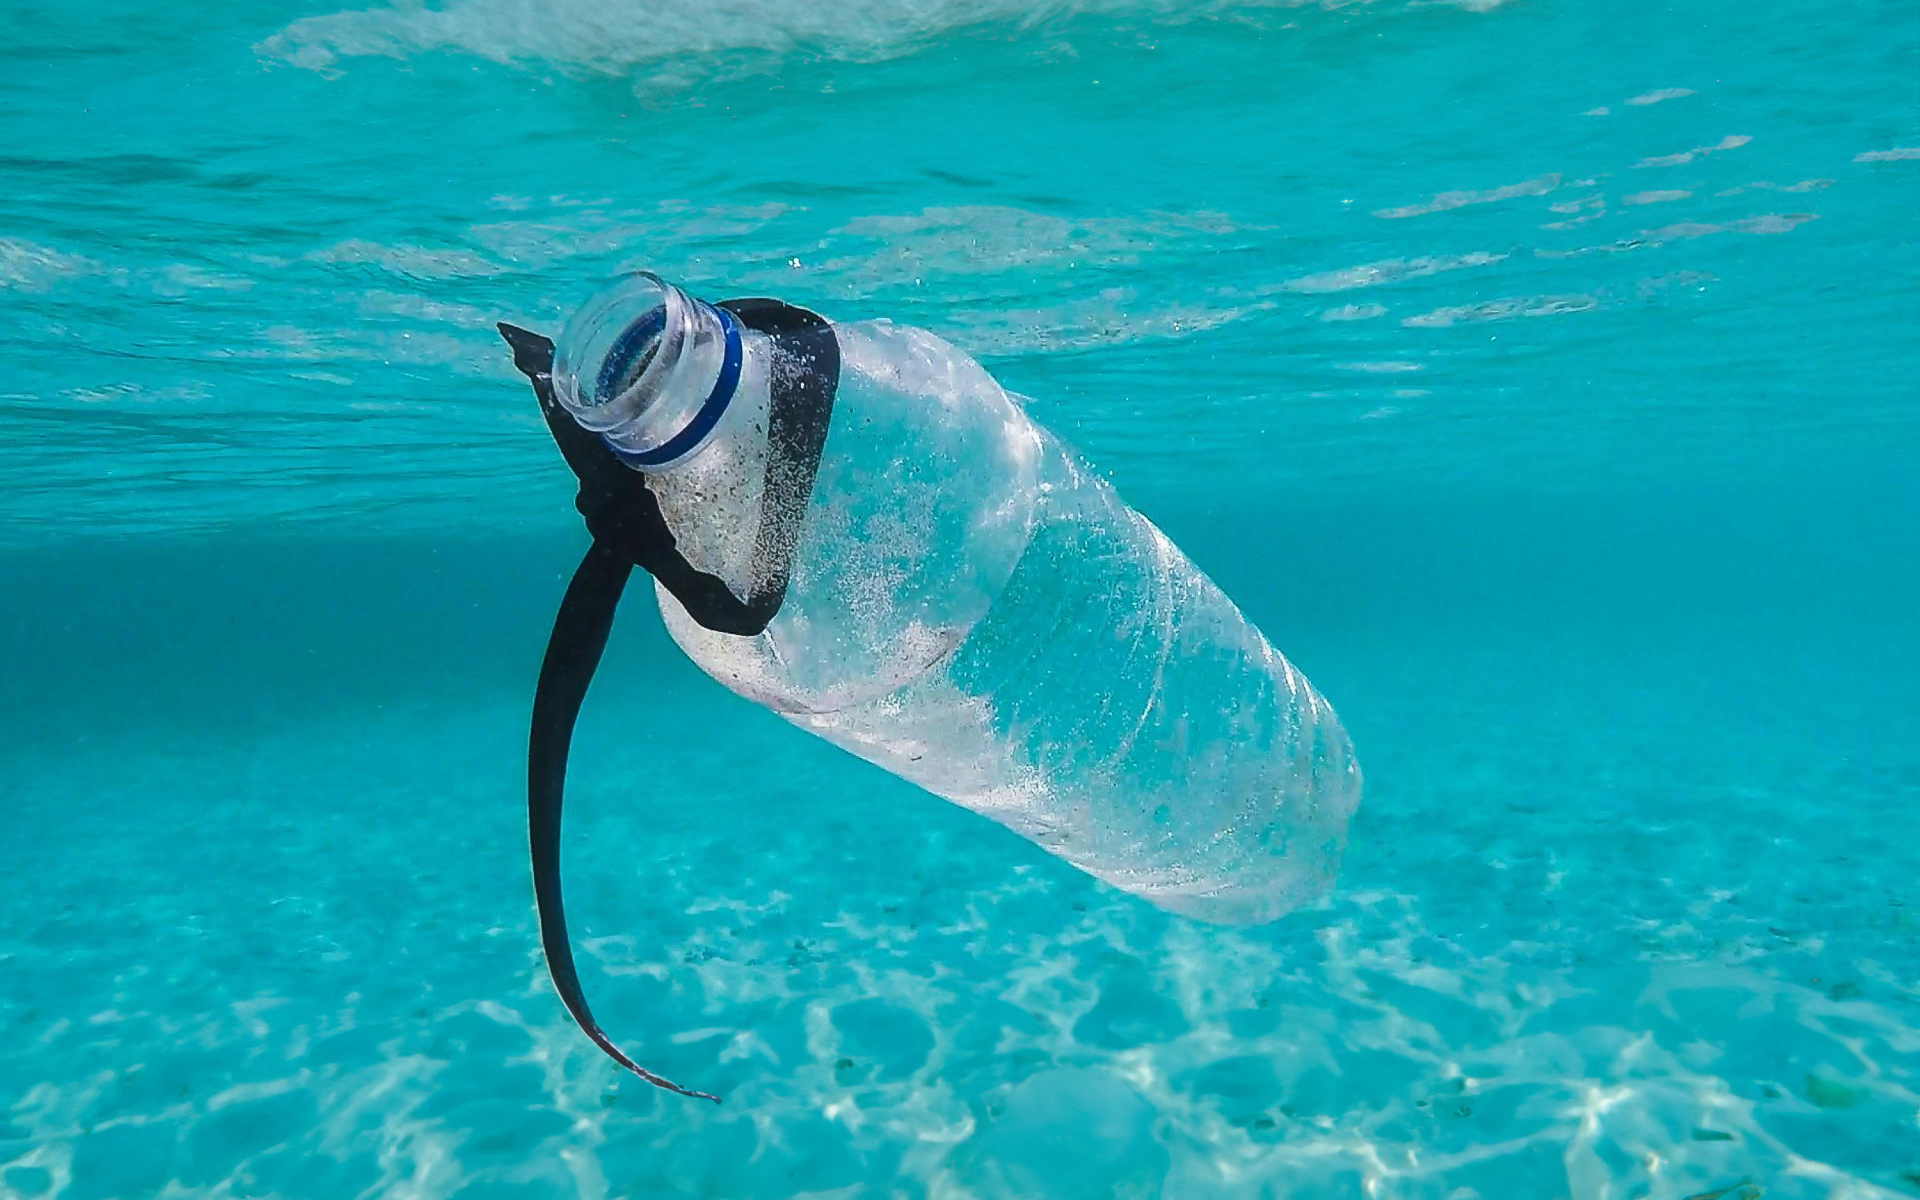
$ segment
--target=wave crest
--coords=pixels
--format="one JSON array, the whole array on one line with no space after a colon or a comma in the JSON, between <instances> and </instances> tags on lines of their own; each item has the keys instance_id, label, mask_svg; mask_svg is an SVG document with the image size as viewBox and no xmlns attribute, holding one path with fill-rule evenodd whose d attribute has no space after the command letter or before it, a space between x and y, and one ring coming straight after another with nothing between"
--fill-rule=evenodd
<instances>
[{"instance_id":1,"label":"wave crest","mask_svg":"<svg viewBox=\"0 0 1920 1200\"><path fill-rule=\"evenodd\" d=\"M372 56L402 58L437 50L463 53L501 63L534 62L606 75L652 74L674 62L745 58L750 66L798 55L845 62L873 62L905 56L942 36L970 28L1027 30L1080 16L1131 18L1168 23L1204 19L1233 11L1311 8L1338 9L1370 7L1380 0L1041 0L846 0L830 5L811 0L737 0L721 5L663 4L656 0L568 0L456 0L436 9L410 3L301 18L254 46L263 58L323 72L335 71L341 59ZM686 82L668 69L650 83ZM1456 6L1477 10L1492 6L1451 0Z\"/></svg>"}]
</instances>

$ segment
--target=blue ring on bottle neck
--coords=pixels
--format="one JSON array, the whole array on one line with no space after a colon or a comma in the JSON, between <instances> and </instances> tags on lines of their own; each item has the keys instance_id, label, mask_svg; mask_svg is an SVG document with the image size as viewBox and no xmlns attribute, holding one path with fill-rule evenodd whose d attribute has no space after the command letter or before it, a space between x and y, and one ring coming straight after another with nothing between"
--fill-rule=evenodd
<instances>
[{"instance_id":1,"label":"blue ring on bottle neck","mask_svg":"<svg viewBox=\"0 0 1920 1200\"><path fill-rule=\"evenodd\" d=\"M609 443L609 448L623 463L636 468L663 466L689 453L712 431L728 407L737 391L743 364L743 347L738 325L726 310L700 302L695 302L718 318L724 334L723 361L710 393L688 424L678 433L660 445L646 451L632 451ZM651 312L623 333L607 356L598 384L603 390L624 371L644 345L664 327L664 307L657 320Z\"/></svg>"}]
</instances>

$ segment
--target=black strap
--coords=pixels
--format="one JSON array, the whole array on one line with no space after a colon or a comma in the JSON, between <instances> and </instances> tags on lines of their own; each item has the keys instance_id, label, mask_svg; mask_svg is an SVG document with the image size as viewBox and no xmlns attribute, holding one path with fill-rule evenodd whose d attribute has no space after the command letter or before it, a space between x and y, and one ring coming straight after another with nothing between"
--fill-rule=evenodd
<instances>
[{"instance_id":1,"label":"black strap","mask_svg":"<svg viewBox=\"0 0 1920 1200\"><path fill-rule=\"evenodd\" d=\"M529 756L529 836L540 936L550 975L564 1006L586 1035L616 1062L656 1086L691 1097L719 1100L711 1094L687 1089L641 1067L624 1054L599 1027L584 998L570 950L561 889L559 849L566 766L576 717L606 644L617 605L633 565L597 541L588 550L564 597L541 669L532 716Z\"/></svg>"},{"instance_id":2,"label":"black strap","mask_svg":"<svg viewBox=\"0 0 1920 1200\"><path fill-rule=\"evenodd\" d=\"M771 368L767 463L754 556L762 568L759 590L743 604L741 628L728 629L701 619L700 613L688 610L709 629L756 635L776 616L788 590L794 554L826 439L840 371L839 343L829 323L814 313L772 299L750 298L721 302L746 327L770 336L774 349Z\"/></svg>"},{"instance_id":3,"label":"black strap","mask_svg":"<svg viewBox=\"0 0 1920 1200\"><path fill-rule=\"evenodd\" d=\"M761 586L743 602L717 576L694 569L680 553L644 477L615 458L597 435L580 427L557 404L551 386L553 343L540 335L503 323L497 327L514 351L515 366L530 378L551 433L580 484L576 502L594 539L563 599L540 671L532 715L528 769L529 837L542 947L555 988L570 1015L595 1044L622 1066L659 1088L719 1102L712 1094L686 1089L638 1066L602 1032L585 1001L571 953L561 887L559 850L566 767L574 724L607 641L620 597L635 564L657 577L703 627L751 637L765 629L784 601L801 524L826 435L839 368L838 344L828 323L817 315L770 300L737 300L725 304L747 327L770 335L775 350L771 366L768 463L756 541Z\"/></svg>"},{"instance_id":4,"label":"black strap","mask_svg":"<svg viewBox=\"0 0 1920 1200\"><path fill-rule=\"evenodd\" d=\"M719 577L693 567L679 550L643 474L621 463L596 434L579 426L555 399L551 378L554 345L547 338L502 322L497 327L514 352L515 366L530 379L550 432L580 483L575 503L595 541L609 546L656 577L700 625L718 632L750 637L762 632L781 607L789 584L793 554L823 448L839 374L839 347L830 325L816 314L770 299L740 299L723 303L746 327L768 335L772 342L767 466L755 548L759 585L746 599L738 598Z\"/></svg>"}]
</instances>

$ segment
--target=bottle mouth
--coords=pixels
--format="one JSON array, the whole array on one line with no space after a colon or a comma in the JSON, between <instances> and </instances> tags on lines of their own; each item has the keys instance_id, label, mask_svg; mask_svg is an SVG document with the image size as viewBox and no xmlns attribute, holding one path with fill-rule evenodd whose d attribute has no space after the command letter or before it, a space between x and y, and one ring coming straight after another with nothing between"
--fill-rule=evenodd
<instances>
[{"instance_id":1,"label":"bottle mouth","mask_svg":"<svg viewBox=\"0 0 1920 1200\"><path fill-rule=\"evenodd\" d=\"M725 312L695 299L650 272L634 272L593 296L569 321L556 346L552 380L556 399L581 427L600 434L610 448L635 467L664 466L683 457L701 441L730 402L741 372L741 344L738 326Z\"/></svg>"},{"instance_id":2,"label":"bottle mouth","mask_svg":"<svg viewBox=\"0 0 1920 1200\"><path fill-rule=\"evenodd\" d=\"M665 365L677 359L686 336L691 301L684 293L649 272L635 272L597 293L571 317L556 344L553 377L555 398L584 428L604 433L617 430L640 416L653 396Z\"/></svg>"},{"instance_id":3,"label":"bottle mouth","mask_svg":"<svg viewBox=\"0 0 1920 1200\"><path fill-rule=\"evenodd\" d=\"M617 336L596 373L591 403L596 406L605 404L636 386L658 355L661 335L665 331L667 311L664 304L653 308L628 326Z\"/></svg>"}]
</instances>

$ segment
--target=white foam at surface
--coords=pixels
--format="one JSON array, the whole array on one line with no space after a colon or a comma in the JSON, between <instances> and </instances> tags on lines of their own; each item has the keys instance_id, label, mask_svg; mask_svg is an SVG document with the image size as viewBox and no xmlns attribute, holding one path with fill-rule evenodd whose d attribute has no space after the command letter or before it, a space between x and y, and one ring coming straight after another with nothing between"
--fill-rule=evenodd
<instances>
[{"instance_id":1,"label":"white foam at surface","mask_svg":"<svg viewBox=\"0 0 1920 1200\"><path fill-rule=\"evenodd\" d=\"M1411 259L1389 259L1306 276L1290 280L1283 286L1286 291L1313 293L1335 292L1379 285L1428 276L1461 268L1497 264L1509 256L1504 253L1473 252L1459 255L1422 256Z\"/></svg>"},{"instance_id":2,"label":"white foam at surface","mask_svg":"<svg viewBox=\"0 0 1920 1200\"><path fill-rule=\"evenodd\" d=\"M1697 94L1694 89L1674 87L1655 90L1629 98L1624 103L1633 106L1648 106L1668 100L1681 98Z\"/></svg>"},{"instance_id":3,"label":"white foam at surface","mask_svg":"<svg viewBox=\"0 0 1920 1200\"><path fill-rule=\"evenodd\" d=\"M1693 162L1697 158L1741 147L1753 141L1750 135L1728 135L1715 145L1696 147L1690 150L1662 156L1645 157L1632 164L1635 169L1653 167L1683 165Z\"/></svg>"},{"instance_id":4,"label":"white foam at surface","mask_svg":"<svg viewBox=\"0 0 1920 1200\"><path fill-rule=\"evenodd\" d=\"M847 62L881 61L907 54L941 35L978 25L997 24L1022 29L1050 20L1084 14L1181 20L1233 9L1307 7L1312 0L1186 4L1175 0L1080 0L1037 6L1025 0L853 0L829 5L807 0L744 0L730 5L664 4L651 0L549 4L537 0L458 0L438 9L407 3L301 18L254 47L262 57L313 70L332 70L344 58L372 56L400 58L436 50L453 51L499 62L533 60L607 74L621 74L678 59L747 54L778 57L805 52ZM1350 7L1339 0L1321 0L1321 8Z\"/></svg>"},{"instance_id":5,"label":"white foam at surface","mask_svg":"<svg viewBox=\"0 0 1920 1200\"><path fill-rule=\"evenodd\" d=\"M1621 198L1623 205L1634 206L1670 202L1691 198L1693 192L1683 189L1671 189L1667 190L1653 190L1629 194Z\"/></svg>"},{"instance_id":6,"label":"white foam at surface","mask_svg":"<svg viewBox=\"0 0 1920 1200\"><path fill-rule=\"evenodd\" d=\"M1543 195L1559 187L1562 176L1558 173L1551 173L1517 183L1484 190L1457 190L1440 193L1426 203L1376 210L1373 215L1385 219L1401 219L1455 209L1467 206L1501 201L1509 199Z\"/></svg>"},{"instance_id":7,"label":"white foam at surface","mask_svg":"<svg viewBox=\"0 0 1920 1200\"><path fill-rule=\"evenodd\" d=\"M1355 305L1341 305L1324 311L1320 314L1321 321L1334 322L1369 320L1384 315L1387 311L1386 306L1377 304Z\"/></svg>"},{"instance_id":8,"label":"white foam at surface","mask_svg":"<svg viewBox=\"0 0 1920 1200\"><path fill-rule=\"evenodd\" d=\"M1400 360L1374 361L1341 362L1333 364L1336 369L1376 374L1384 374L1413 372L1423 369L1423 364Z\"/></svg>"},{"instance_id":9,"label":"white foam at surface","mask_svg":"<svg viewBox=\"0 0 1920 1200\"><path fill-rule=\"evenodd\" d=\"M1763 214L1724 223L1704 222L1682 222L1646 231L1641 235L1650 242L1655 243L1702 237L1727 232L1767 235L1788 232L1800 225L1817 219L1817 214L1791 213L1787 214Z\"/></svg>"},{"instance_id":10,"label":"white foam at surface","mask_svg":"<svg viewBox=\"0 0 1920 1200\"><path fill-rule=\"evenodd\" d=\"M44 291L62 279L100 271L101 265L83 256L69 254L19 238L0 237L0 288L17 288L29 291Z\"/></svg>"},{"instance_id":11,"label":"white foam at surface","mask_svg":"<svg viewBox=\"0 0 1920 1200\"><path fill-rule=\"evenodd\" d=\"M1412 328L1444 328L1457 323L1502 320L1518 317L1536 317L1588 311L1598 307L1598 297L1590 295L1557 295L1507 298L1474 304L1441 307L1403 320L1401 325Z\"/></svg>"}]
</instances>

